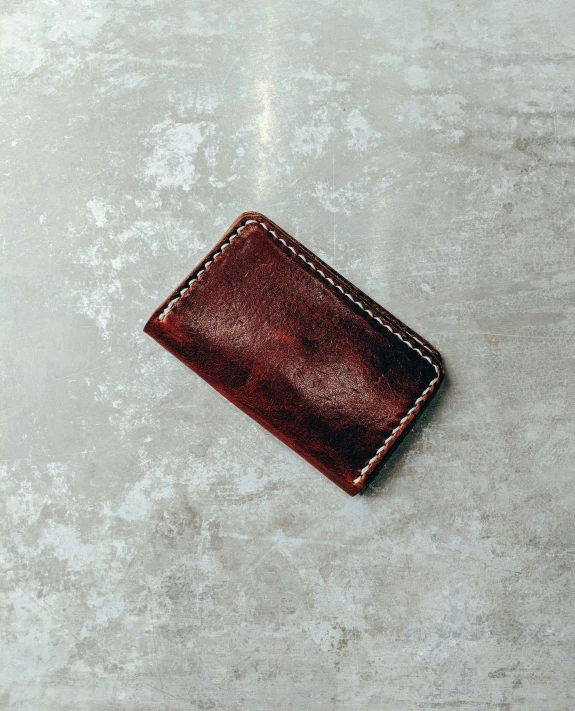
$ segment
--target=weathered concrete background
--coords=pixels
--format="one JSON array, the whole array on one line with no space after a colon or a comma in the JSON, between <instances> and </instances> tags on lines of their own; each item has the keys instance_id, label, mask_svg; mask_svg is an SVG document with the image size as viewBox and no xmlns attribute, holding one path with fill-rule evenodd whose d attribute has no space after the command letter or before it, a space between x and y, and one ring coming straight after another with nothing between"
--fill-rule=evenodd
<instances>
[{"instance_id":1,"label":"weathered concrete background","mask_svg":"<svg viewBox=\"0 0 575 711\"><path fill-rule=\"evenodd\" d=\"M512 0L457 3L453 0L279 2L84 0L4 0L0 9L0 216L2 451L0 708L15 711L209 710L226 711L428 711L432 709L570 711L575 707L574 541L574 318L575 8L571 0ZM141 334L148 315L245 208L263 211L440 348L450 374L441 395L367 494L352 500Z\"/></svg>"}]
</instances>

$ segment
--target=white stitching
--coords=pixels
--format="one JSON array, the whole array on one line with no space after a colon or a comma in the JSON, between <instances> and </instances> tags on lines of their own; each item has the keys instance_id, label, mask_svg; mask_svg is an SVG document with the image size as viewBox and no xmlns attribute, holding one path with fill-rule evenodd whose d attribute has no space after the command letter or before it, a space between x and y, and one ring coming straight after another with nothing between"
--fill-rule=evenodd
<instances>
[{"instance_id":1,"label":"white stitching","mask_svg":"<svg viewBox=\"0 0 575 711\"><path fill-rule=\"evenodd\" d=\"M376 321L431 364L435 371L436 375L423 392L417 399L411 408L400 421L397 427L393 430L373 456L361 470L359 476L352 481L356 484L362 482L373 464L384 452L398 433L404 429L404 425L409 421L410 417L433 389L439 380L440 374L439 368L418 348L395 331L379 317L374 315L371 311L328 277L302 254L298 253L263 222L249 219L238 227L235 231L213 256L202 265L202 269L183 287L178 296L174 297L167 305L163 312L158 317L158 321L163 321L179 300L184 296L191 286L209 267L238 234L250 223L260 224L265 230L300 258L323 278L368 314L372 319ZM428 350L427 346L414 336L411 336L417 343Z\"/></svg>"}]
</instances>

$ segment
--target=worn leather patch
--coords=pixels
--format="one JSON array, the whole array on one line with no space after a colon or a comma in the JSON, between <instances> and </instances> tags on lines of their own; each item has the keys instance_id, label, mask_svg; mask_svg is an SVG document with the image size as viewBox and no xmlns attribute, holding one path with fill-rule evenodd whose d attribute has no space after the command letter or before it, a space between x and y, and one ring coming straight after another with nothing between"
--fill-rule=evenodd
<instances>
[{"instance_id":1,"label":"worn leather patch","mask_svg":"<svg viewBox=\"0 0 575 711\"><path fill-rule=\"evenodd\" d=\"M281 440L352 496L363 488L377 467L391 452L438 389L443 376L441 359L436 349L367 296L261 213L249 212L240 216L206 257L151 316L144 330L229 400Z\"/></svg>"}]
</instances>

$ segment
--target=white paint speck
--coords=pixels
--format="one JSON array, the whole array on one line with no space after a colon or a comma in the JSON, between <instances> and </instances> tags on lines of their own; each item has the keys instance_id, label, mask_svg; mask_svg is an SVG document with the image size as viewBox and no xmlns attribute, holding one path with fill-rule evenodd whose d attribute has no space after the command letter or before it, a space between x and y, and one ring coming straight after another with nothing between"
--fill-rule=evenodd
<instances>
[{"instance_id":1,"label":"white paint speck","mask_svg":"<svg viewBox=\"0 0 575 711\"><path fill-rule=\"evenodd\" d=\"M179 187L185 191L189 191L198 178L195 163L195 157L207 134L211 132L213 125L205 122L195 123L175 123L168 119L163 122L154 126L151 130L151 134L158 134L152 154L146 161L146 176L155 181L158 188L168 188Z\"/></svg>"},{"instance_id":2,"label":"white paint speck","mask_svg":"<svg viewBox=\"0 0 575 711\"><path fill-rule=\"evenodd\" d=\"M94 224L98 227L103 227L107 222L107 214L110 210L110 206L103 201L96 198L94 198L87 203L87 206L91 214L89 217Z\"/></svg>"}]
</instances>

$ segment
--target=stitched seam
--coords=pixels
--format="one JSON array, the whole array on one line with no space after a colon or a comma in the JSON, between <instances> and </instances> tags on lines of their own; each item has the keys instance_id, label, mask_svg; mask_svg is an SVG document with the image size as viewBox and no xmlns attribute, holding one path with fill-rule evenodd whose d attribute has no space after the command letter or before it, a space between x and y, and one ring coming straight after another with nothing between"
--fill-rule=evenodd
<instances>
[{"instance_id":1,"label":"stitched seam","mask_svg":"<svg viewBox=\"0 0 575 711\"><path fill-rule=\"evenodd\" d=\"M429 395L439 380L440 370L436 364L416 346L392 328L379 317L374 315L372 311L337 284L320 269L278 235L263 222L258 220L248 219L234 231L215 254L202 265L202 269L191 279L169 303L158 317L158 321L163 321L176 304L188 291L193 283L197 281L247 225L253 223L261 225L269 234L307 264L335 289L339 291L364 311L373 319L431 364L435 371L435 376L383 443L362 469L359 476L353 479L353 483L358 484L364 480L375 461L382 456L391 445L392 441L399 436L408 423L412 416ZM418 338L412 338L423 347L427 348Z\"/></svg>"}]
</instances>

